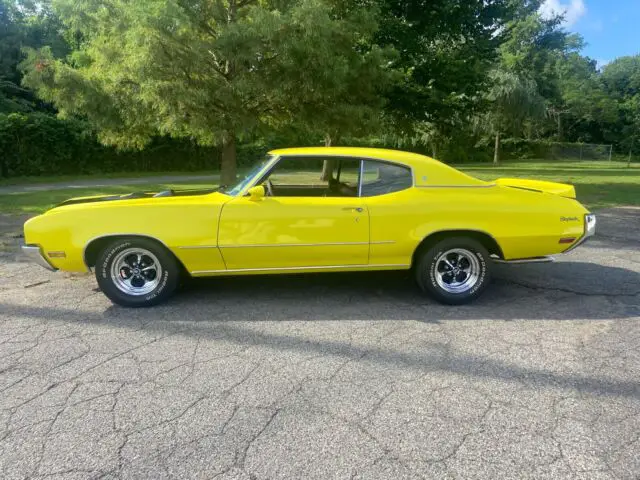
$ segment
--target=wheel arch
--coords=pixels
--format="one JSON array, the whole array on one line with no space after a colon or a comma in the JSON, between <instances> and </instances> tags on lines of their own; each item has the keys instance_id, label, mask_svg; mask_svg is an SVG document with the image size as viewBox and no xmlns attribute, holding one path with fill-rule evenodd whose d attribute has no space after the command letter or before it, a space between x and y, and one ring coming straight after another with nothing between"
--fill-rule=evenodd
<instances>
[{"instance_id":1,"label":"wheel arch","mask_svg":"<svg viewBox=\"0 0 640 480\"><path fill-rule=\"evenodd\" d=\"M90 271L95 265L98 257L100 253L107 245L115 240L122 239L144 239L149 240L159 245L172 255L185 273L187 271L184 265L181 261L167 245L159 239L150 235L138 234L108 234L95 237L88 241L83 250L82 257L86 267Z\"/></svg>"},{"instance_id":2,"label":"wheel arch","mask_svg":"<svg viewBox=\"0 0 640 480\"><path fill-rule=\"evenodd\" d=\"M412 256L412 267L415 266L421 254L436 243L444 239L452 237L466 237L471 238L479 242L486 248L490 255L495 255L502 259L505 257L499 243L494 237L485 231L470 229L452 229L450 230L442 230L430 233L418 244Z\"/></svg>"}]
</instances>

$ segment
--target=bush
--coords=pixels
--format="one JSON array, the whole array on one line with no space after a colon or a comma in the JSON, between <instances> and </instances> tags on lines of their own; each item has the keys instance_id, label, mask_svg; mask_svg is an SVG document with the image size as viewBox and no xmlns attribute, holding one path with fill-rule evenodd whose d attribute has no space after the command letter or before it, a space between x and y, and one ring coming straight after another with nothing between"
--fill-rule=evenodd
<instances>
[{"instance_id":1,"label":"bush","mask_svg":"<svg viewBox=\"0 0 640 480\"><path fill-rule=\"evenodd\" d=\"M121 151L99 144L94 133L86 123L78 120L64 120L41 113L12 113L0 115L0 173L1 177L102 173L120 171L158 171L175 170L186 171L219 169L220 155L218 149L211 147L200 147L187 140L176 140L165 138L156 139L142 151Z\"/></svg>"}]
</instances>

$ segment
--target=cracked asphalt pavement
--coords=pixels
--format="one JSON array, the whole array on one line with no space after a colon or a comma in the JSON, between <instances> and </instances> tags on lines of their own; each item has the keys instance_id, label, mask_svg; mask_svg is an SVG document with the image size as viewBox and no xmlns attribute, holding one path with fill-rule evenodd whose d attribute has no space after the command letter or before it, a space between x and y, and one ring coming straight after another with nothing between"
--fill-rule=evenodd
<instances>
[{"instance_id":1,"label":"cracked asphalt pavement","mask_svg":"<svg viewBox=\"0 0 640 480\"><path fill-rule=\"evenodd\" d=\"M103 478L312 479L513 478L640 479L640 208L600 211L597 237L553 264L500 266L491 288L475 305L444 307L421 295L407 273L330 274L310 276L222 278L194 282L163 306L138 311L115 307L97 290L93 277L51 273L23 261L15 251L9 216L0 219L5 241L0 256L0 478Z\"/></svg>"}]
</instances>

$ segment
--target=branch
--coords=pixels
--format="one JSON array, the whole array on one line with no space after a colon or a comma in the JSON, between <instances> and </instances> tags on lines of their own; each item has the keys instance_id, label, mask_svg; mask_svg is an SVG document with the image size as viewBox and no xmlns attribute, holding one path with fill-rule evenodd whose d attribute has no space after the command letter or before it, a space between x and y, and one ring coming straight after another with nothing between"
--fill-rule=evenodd
<instances>
[{"instance_id":1,"label":"branch","mask_svg":"<svg viewBox=\"0 0 640 480\"><path fill-rule=\"evenodd\" d=\"M257 0L242 0L236 4L237 9L242 8L251 4L256 4L257 2Z\"/></svg>"}]
</instances>

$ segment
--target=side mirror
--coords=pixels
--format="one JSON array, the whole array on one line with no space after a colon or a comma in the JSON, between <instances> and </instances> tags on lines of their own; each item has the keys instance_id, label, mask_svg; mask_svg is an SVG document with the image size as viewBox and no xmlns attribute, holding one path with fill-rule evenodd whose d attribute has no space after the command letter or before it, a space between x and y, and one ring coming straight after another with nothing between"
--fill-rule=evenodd
<instances>
[{"instance_id":1,"label":"side mirror","mask_svg":"<svg viewBox=\"0 0 640 480\"><path fill-rule=\"evenodd\" d=\"M248 193L250 197L250 200L254 201L258 201L265 197L265 190L264 186L254 186L248 190Z\"/></svg>"}]
</instances>

